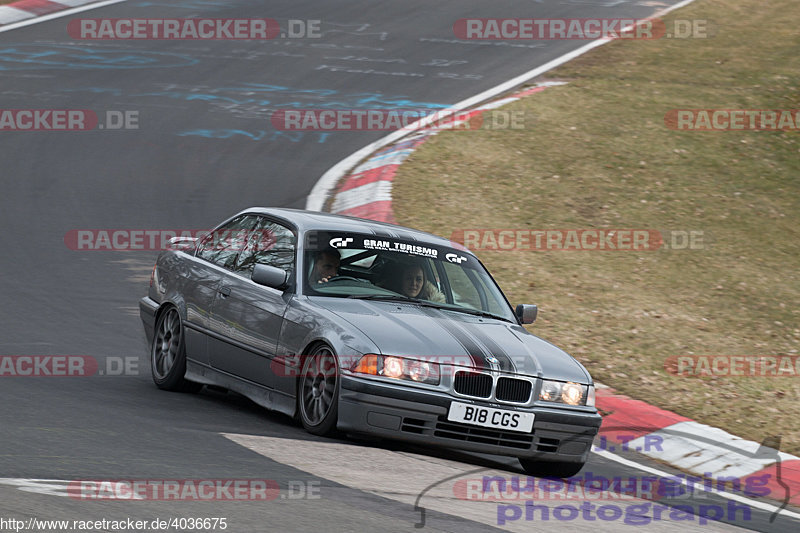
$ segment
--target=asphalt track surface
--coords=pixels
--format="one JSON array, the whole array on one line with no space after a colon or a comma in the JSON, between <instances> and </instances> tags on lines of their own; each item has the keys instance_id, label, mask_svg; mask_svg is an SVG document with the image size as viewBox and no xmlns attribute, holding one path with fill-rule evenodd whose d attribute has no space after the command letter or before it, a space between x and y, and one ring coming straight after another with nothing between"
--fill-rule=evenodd
<instances>
[{"instance_id":1,"label":"asphalt track surface","mask_svg":"<svg viewBox=\"0 0 800 533\"><path fill-rule=\"evenodd\" d=\"M643 17L672 2L641 2L632 0L422 1L387 2L347 0L307 1L135 0L75 15L90 18L271 17L285 25L289 19L320 20L323 36L318 39L278 39L271 41L75 41L68 36L64 17L0 34L0 107L7 109L82 109L139 112L139 129L120 131L2 133L0 139L0 266L0 355L88 355L104 361L128 357L135 367L128 375L75 378L1 378L0 396L0 518L143 519L178 517L227 517L228 531L412 531L420 516L406 498L417 489L390 477L396 467L411 479L429 463L466 472L482 468L505 470L508 475L522 473L514 459L420 449L399 444L320 439L308 435L290 419L264 410L237 395L208 391L195 395L164 393L153 386L136 302L145 291L156 252L73 251L64 244L65 233L75 229L203 229L250 205L301 207L315 182L329 167L386 132L277 134L268 121L272 111L283 108L446 107L581 46L585 41L541 41L483 45L456 41L451 24L463 17ZM9 478L60 480L111 479L269 479L278 482L282 496L271 502L86 502L52 494L53 488L41 482L9 482ZM431 504L423 531L487 531L494 522L469 517L463 502ZM729 530L732 525L664 520L646 527L661 530ZM608 477L637 473L594 454L586 470ZM792 529L788 518L769 523L769 513L755 511L745 527L762 530ZM619 530L619 521L572 521L563 525L579 530ZM320 498L290 498L290 488L317 482ZM347 472L364 472L381 487L365 488ZM369 454L389 453L389 462L377 469ZM522 520L510 526L531 530L548 526ZM264 445L223 434L267 437ZM298 453L287 456L275 442Z\"/></svg>"}]
</instances>

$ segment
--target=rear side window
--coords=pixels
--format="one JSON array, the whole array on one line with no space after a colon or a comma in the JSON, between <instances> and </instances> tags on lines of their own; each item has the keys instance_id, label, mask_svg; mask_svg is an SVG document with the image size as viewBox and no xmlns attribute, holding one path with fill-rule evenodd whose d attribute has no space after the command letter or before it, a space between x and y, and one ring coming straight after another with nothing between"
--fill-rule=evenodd
<instances>
[{"instance_id":1,"label":"rear side window","mask_svg":"<svg viewBox=\"0 0 800 533\"><path fill-rule=\"evenodd\" d=\"M215 230L204 238L198 248L196 256L225 268L231 269L235 266L238 255L244 248L252 234L259 217L255 215L241 215Z\"/></svg>"},{"instance_id":2,"label":"rear side window","mask_svg":"<svg viewBox=\"0 0 800 533\"><path fill-rule=\"evenodd\" d=\"M239 256L235 267L236 271L250 277L256 264L263 264L273 266L288 272L292 271L294 263L297 239L293 231L280 224L260 216L258 221L243 251Z\"/></svg>"}]
</instances>

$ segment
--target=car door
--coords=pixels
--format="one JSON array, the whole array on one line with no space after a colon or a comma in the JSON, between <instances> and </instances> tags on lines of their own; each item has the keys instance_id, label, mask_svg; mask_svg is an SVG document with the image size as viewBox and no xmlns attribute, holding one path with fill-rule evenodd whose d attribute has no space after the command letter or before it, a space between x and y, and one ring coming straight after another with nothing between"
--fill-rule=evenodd
<instances>
[{"instance_id":1,"label":"car door","mask_svg":"<svg viewBox=\"0 0 800 533\"><path fill-rule=\"evenodd\" d=\"M243 232L247 234L256 225L257 217L253 215L239 216L220 226L200 241L193 257L189 256L186 261L187 269L181 290L187 310L186 329L186 350L188 358L205 365L209 365L208 336L213 329L211 309L216 298L218 288L228 263L232 265L236 258L236 246L230 236Z\"/></svg>"},{"instance_id":2,"label":"car door","mask_svg":"<svg viewBox=\"0 0 800 533\"><path fill-rule=\"evenodd\" d=\"M265 387L274 388L275 377L271 370L271 363L276 353L283 318L292 290L282 291L256 284L250 280L255 264L261 263L281 268L290 273L294 272L297 235L288 227L266 217L259 217L251 236L232 269L223 279L214 304L212 313L214 322L224 326L224 338L212 339L210 349L211 363L213 367Z\"/></svg>"}]
</instances>

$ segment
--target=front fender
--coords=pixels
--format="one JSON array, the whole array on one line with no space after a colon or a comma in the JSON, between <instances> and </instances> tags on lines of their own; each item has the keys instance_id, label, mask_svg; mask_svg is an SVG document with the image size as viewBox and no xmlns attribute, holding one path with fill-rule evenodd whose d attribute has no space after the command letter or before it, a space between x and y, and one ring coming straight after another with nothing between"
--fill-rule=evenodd
<instances>
[{"instance_id":1,"label":"front fender","mask_svg":"<svg viewBox=\"0 0 800 533\"><path fill-rule=\"evenodd\" d=\"M302 363L300 356L305 355L308 348L317 343L322 342L329 345L342 363L348 364L365 353L377 353L378 348L368 337L355 327L321 306L317 306L305 296L299 296L291 299L285 313L273 368L277 376L275 389L295 397L297 381Z\"/></svg>"}]
</instances>

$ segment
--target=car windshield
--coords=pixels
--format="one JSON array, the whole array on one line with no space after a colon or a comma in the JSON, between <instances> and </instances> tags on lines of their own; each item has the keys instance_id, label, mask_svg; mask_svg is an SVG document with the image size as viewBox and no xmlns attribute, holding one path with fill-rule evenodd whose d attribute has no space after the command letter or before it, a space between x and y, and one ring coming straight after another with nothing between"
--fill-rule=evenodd
<instances>
[{"instance_id":1,"label":"car windshield","mask_svg":"<svg viewBox=\"0 0 800 533\"><path fill-rule=\"evenodd\" d=\"M432 306L516 322L516 318L507 301L492 278L476 258L455 248L436 246L428 243L353 233L318 232L307 232L305 240L305 294L310 295L396 301L411 301L421 305Z\"/></svg>"}]
</instances>

